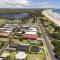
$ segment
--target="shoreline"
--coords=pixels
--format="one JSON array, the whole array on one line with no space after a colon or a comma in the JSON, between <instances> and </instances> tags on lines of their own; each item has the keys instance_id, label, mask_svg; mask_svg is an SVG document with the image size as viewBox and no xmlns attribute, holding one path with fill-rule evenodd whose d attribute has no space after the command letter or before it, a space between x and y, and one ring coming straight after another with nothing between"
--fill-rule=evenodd
<instances>
[{"instance_id":1,"label":"shoreline","mask_svg":"<svg viewBox=\"0 0 60 60\"><path fill-rule=\"evenodd\" d=\"M51 10L48 11L52 13L51 14L55 15L56 17L60 17L60 15L59 14L54 12Z\"/></svg>"},{"instance_id":2,"label":"shoreline","mask_svg":"<svg viewBox=\"0 0 60 60\"><path fill-rule=\"evenodd\" d=\"M48 20L50 20L56 24L56 25L60 27L60 18L59 14L55 13L54 13L50 10L45 10L41 13L44 15L48 18L50 19Z\"/></svg>"}]
</instances>

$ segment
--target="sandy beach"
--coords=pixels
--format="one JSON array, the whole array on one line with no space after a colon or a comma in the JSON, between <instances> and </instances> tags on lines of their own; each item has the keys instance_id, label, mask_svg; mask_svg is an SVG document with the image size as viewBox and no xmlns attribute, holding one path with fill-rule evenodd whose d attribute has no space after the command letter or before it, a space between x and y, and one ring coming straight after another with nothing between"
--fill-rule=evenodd
<instances>
[{"instance_id":1,"label":"sandy beach","mask_svg":"<svg viewBox=\"0 0 60 60\"><path fill-rule=\"evenodd\" d=\"M48 19L49 17L49 21L50 20L56 24L56 25L60 27L60 16L58 14L54 13L50 10L45 10L41 13L44 14Z\"/></svg>"}]
</instances>

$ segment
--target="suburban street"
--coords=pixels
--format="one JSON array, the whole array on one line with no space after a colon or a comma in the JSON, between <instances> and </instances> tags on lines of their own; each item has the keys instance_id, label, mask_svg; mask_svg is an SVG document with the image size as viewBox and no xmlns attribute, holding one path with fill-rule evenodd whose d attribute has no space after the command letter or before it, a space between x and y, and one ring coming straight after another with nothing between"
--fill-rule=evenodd
<instances>
[{"instance_id":1,"label":"suburban street","mask_svg":"<svg viewBox=\"0 0 60 60\"><path fill-rule=\"evenodd\" d=\"M53 56L56 54L54 54L52 45L49 40L49 38L45 32L44 27L43 27L41 22L40 21L39 17L37 17L37 22L39 26L39 29L40 27L42 34L43 39L44 37L45 45L46 45L48 49L48 53L47 56L50 55L51 60L58 60Z\"/></svg>"}]
</instances>

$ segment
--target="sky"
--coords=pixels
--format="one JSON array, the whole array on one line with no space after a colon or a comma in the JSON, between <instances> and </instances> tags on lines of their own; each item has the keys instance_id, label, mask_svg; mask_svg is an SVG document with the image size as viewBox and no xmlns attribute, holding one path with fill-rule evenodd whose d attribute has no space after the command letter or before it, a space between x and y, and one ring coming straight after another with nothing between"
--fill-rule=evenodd
<instances>
[{"instance_id":1,"label":"sky","mask_svg":"<svg viewBox=\"0 0 60 60\"><path fill-rule=\"evenodd\" d=\"M0 8L60 8L60 0L0 0Z\"/></svg>"}]
</instances>

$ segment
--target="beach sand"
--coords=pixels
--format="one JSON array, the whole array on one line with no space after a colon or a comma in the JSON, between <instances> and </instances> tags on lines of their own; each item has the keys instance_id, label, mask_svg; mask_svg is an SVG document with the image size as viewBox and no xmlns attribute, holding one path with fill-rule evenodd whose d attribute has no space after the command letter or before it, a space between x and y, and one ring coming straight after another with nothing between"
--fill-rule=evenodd
<instances>
[{"instance_id":1,"label":"beach sand","mask_svg":"<svg viewBox=\"0 0 60 60\"><path fill-rule=\"evenodd\" d=\"M50 10L45 10L41 13L44 15L48 18L50 19L48 20L50 20L56 24L56 25L60 27L60 16L58 14L54 13Z\"/></svg>"}]
</instances>

